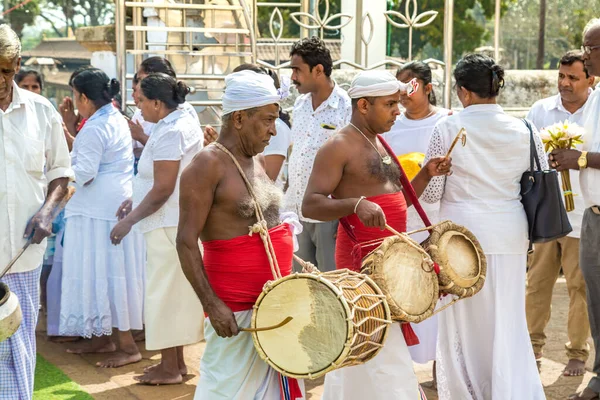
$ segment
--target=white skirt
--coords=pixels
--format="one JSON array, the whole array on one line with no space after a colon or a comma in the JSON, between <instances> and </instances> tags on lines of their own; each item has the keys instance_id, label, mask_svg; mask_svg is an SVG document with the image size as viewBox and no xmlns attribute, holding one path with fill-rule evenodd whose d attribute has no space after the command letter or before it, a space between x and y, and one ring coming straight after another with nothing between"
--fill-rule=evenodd
<instances>
[{"instance_id":1,"label":"white skirt","mask_svg":"<svg viewBox=\"0 0 600 400\"><path fill-rule=\"evenodd\" d=\"M438 316L435 315L419 323L411 325L415 333L419 339L419 343L420 344L408 347L410 353L413 361L420 364L424 364L435 360L438 328Z\"/></svg>"},{"instance_id":2,"label":"white skirt","mask_svg":"<svg viewBox=\"0 0 600 400\"><path fill-rule=\"evenodd\" d=\"M525 313L525 289L526 255L487 255L487 272L486 281L481 291L471 298L461 300L439 314L439 330L437 352L438 395L440 400L468 399L473 400L543 400L545 396L536 364L528 332Z\"/></svg>"},{"instance_id":3,"label":"white skirt","mask_svg":"<svg viewBox=\"0 0 600 400\"><path fill-rule=\"evenodd\" d=\"M153 230L144 234L147 250L147 277L144 318L146 326L146 350L159 350L196 343L204 339L204 315L202 305L194 290L184 274L179 260L175 242L177 231L177 227L168 227Z\"/></svg>"},{"instance_id":4,"label":"white skirt","mask_svg":"<svg viewBox=\"0 0 600 400\"><path fill-rule=\"evenodd\" d=\"M113 327L123 332L133 329L139 330L143 328L143 312L145 248L143 236L132 230L117 247L110 242L109 234L117 222L90 218L82 216L67 217L64 236L60 322L59 330L61 335L87 337L112 334Z\"/></svg>"}]
</instances>

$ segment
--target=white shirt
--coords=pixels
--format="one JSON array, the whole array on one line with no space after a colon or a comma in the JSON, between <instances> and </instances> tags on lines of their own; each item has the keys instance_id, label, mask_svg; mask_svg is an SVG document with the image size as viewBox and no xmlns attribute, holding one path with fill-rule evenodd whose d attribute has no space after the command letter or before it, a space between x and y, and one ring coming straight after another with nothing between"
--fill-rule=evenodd
<instances>
[{"instance_id":1,"label":"white shirt","mask_svg":"<svg viewBox=\"0 0 600 400\"><path fill-rule=\"evenodd\" d=\"M564 108L560 95L556 95L538 101L533 105L526 117L535 125L538 130L545 128L555 123L567 120L572 123L582 126L583 114L583 110L585 106L579 109L575 113L571 113ZM575 170L569 170L571 181L575 209L567 214L573 230L568 236L575 238L579 238L585 205L580 186L579 177L579 171ZM580 145L576 148L581 149ZM564 196L561 197L564 202Z\"/></svg>"},{"instance_id":2,"label":"white shirt","mask_svg":"<svg viewBox=\"0 0 600 400\"><path fill-rule=\"evenodd\" d=\"M284 121L278 118L276 121L276 135L271 138L269 144L263 152L263 156L280 155L287 159L289 149L291 145L291 130ZM284 160L275 183L281 189L283 189L286 178L284 173L286 169Z\"/></svg>"},{"instance_id":3,"label":"white shirt","mask_svg":"<svg viewBox=\"0 0 600 400\"><path fill-rule=\"evenodd\" d=\"M284 197L284 209L295 213L300 217L300 221L316 223L322 222L304 218L301 213L302 203L317 152L325 142L337 131L345 126L350 122L352 110L351 101L347 93L336 84L329 98L325 101L314 111L312 104L312 97L310 93L298 97L294 107L292 129L292 140L293 146L288 165L289 174L288 178L289 186ZM322 126L326 124L331 126L335 129L327 129Z\"/></svg>"},{"instance_id":4,"label":"white shirt","mask_svg":"<svg viewBox=\"0 0 600 400\"><path fill-rule=\"evenodd\" d=\"M71 157L75 174L75 183L76 191L72 198L66 206L65 217L79 216L110 221L117 221L116 213L118 208L124 200L131 197L134 159L132 145L132 141L127 121L110 102L96 111L86 122L74 141ZM92 178L93 182L86 185Z\"/></svg>"},{"instance_id":5,"label":"white shirt","mask_svg":"<svg viewBox=\"0 0 600 400\"><path fill-rule=\"evenodd\" d=\"M452 152L453 174L448 177L434 177L421 197L430 203L440 200L440 220L448 219L471 230L480 242L485 253L490 254L526 254L528 246L528 225L526 215L520 200L520 181L523 173L530 169L530 133L523 121L506 114L499 105L472 105L459 112L440 120L434 129L426 158L445 155L460 128L464 127L467 132L467 141L465 147L457 145ZM547 162L537 130L533 126L535 144L542 168L547 170Z\"/></svg>"},{"instance_id":6,"label":"white shirt","mask_svg":"<svg viewBox=\"0 0 600 400\"><path fill-rule=\"evenodd\" d=\"M582 146L582 150L596 153L600 152L600 90L596 89L589 97L584 110L583 124L585 131L584 142ZM579 172L581 189L586 207L590 207L596 205L600 205L600 169L587 168Z\"/></svg>"},{"instance_id":7,"label":"white shirt","mask_svg":"<svg viewBox=\"0 0 600 400\"><path fill-rule=\"evenodd\" d=\"M0 111L0 268L4 268L25 244L27 239L23 237L28 222L39 210L45 202L49 182L59 178L73 178L68 149L64 136L61 117L48 100L38 95L19 88L13 83L13 100L5 111ZM46 245L46 240L38 245L31 245L12 268L11 273L26 272L36 269L41 265Z\"/></svg>"},{"instance_id":8,"label":"white shirt","mask_svg":"<svg viewBox=\"0 0 600 400\"><path fill-rule=\"evenodd\" d=\"M203 134L200 127L189 114L182 110L175 110L157 123L142 153L138 166L138 172L134 180L133 199L134 207L138 206L154 186L154 161L180 161L179 170L175 189L167 201L158 211L139 222L136 226L140 232L145 233L162 227L177 227L179 218L179 181L182 171L192 160L195 155L203 148Z\"/></svg>"},{"instance_id":9,"label":"white shirt","mask_svg":"<svg viewBox=\"0 0 600 400\"><path fill-rule=\"evenodd\" d=\"M427 150L432 132L435 125L441 118L448 115L449 110L442 108L438 108L435 114L423 119L417 120L408 119L403 112L398 116L390 131L382 135L397 156L413 152L419 152L425 154Z\"/></svg>"},{"instance_id":10,"label":"white shirt","mask_svg":"<svg viewBox=\"0 0 600 400\"><path fill-rule=\"evenodd\" d=\"M131 119L135 123L139 123L141 124L145 134L148 136L150 136L154 127L157 124L145 121L143 117L140 109L136 109ZM194 107L188 102L184 102L177 108L184 111L194 118L194 119L200 127L200 122L198 114ZM138 141L134 141L134 148L140 148L145 147Z\"/></svg>"},{"instance_id":11,"label":"white shirt","mask_svg":"<svg viewBox=\"0 0 600 400\"><path fill-rule=\"evenodd\" d=\"M391 130L382 135L397 156L413 152L426 153L435 124L443 117L448 116L449 109L439 108L436 113L426 118L418 120L408 119L403 112L399 115ZM409 207L407 211L407 232L423 228L424 224L415 207ZM437 223L439 220L439 212L440 204L437 202L432 204L426 203L422 204L423 209L432 223ZM427 232L420 232L411 236L411 238L420 243L429 237Z\"/></svg>"}]
</instances>

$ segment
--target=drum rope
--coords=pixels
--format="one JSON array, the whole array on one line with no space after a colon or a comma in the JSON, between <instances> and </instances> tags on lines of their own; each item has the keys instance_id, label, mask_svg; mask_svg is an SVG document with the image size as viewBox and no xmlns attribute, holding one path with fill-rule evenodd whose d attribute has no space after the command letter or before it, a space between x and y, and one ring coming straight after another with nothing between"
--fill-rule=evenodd
<instances>
[{"instance_id":1,"label":"drum rope","mask_svg":"<svg viewBox=\"0 0 600 400\"><path fill-rule=\"evenodd\" d=\"M256 215L258 222L249 227L249 234L251 237L253 233L259 233L260 236L266 251L270 266L274 279L278 279L282 277L272 242L268 231L268 227L255 193L250 182L246 176L242 168L233 154L223 145L217 142L211 143L229 156L237 168L244 181L249 193L253 200Z\"/></svg>"},{"instance_id":2,"label":"drum rope","mask_svg":"<svg viewBox=\"0 0 600 400\"><path fill-rule=\"evenodd\" d=\"M397 231L393 228L387 224L384 226L391 232L402 240L411 247L419 252L423 255L423 262L427 264L430 268L430 271L424 270L429 273L435 271L439 273L435 263L430 256L422 247L415 243L404 233L404 234Z\"/></svg>"}]
</instances>

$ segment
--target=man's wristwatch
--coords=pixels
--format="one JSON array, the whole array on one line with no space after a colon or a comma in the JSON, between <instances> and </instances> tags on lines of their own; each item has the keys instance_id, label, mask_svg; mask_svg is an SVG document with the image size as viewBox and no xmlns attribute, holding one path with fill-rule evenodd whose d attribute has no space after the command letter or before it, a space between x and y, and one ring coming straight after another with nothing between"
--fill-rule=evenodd
<instances>
[{"instance_id":1,"label":"man's wristwatch","mask_svg":"<svg viewBox=\"0 0 600 400\"><path fill-rule=\"evenodd\" d=\"M587 151L582 151L580 157L579 157L577 162L580 169L583 169L587 168L588 161L587 158Z\"/></svg>"}]
</instances>

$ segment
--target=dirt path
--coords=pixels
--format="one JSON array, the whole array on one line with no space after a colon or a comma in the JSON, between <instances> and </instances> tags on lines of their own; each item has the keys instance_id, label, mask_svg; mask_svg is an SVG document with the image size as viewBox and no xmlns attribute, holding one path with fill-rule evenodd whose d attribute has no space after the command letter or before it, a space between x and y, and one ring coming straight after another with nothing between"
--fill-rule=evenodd
<instances>
[{"instance_id":1,"label":"dirt path","mask_svg":"<svg viewBox=\"0 0 600 400\"><path fill-rule=\"evenodd\" d=\"M118 369L101 369L95 367L95 363L103 358L96 355L72 355L65 352L66 345L60 345L46 341L42 336L38 336L38 351L43 357L63 370L71 379L79 384L97 400L175 400L192 399L199 376L198 369L199 363L205 344L201 343L186 348L186 358L190 374L182 385L158 387L138 385L132 378L141 373L144 368L155 363L159 356L156 352L143 351L143 360L139 363ZM553 313L547 334L548 340L542 365L542 379L548 400L564 400L570 394L583 388L593 375L589 372L583 377L562 377L562 371L567 361L564 351L564 345L567 341L566 334L567 308L569 302L565 283L562 279L556 286L553 301ZM435 393L429 387L432 379L431 365L415 365L415 370L420 381L423 385L429 400L437 400ZM321 399L323 379L307 382L308 399L317 400ZM592 362L588 361L587 368L591 370Z\"/></svg>"}]
</instances>

